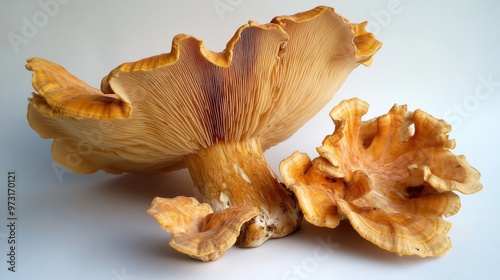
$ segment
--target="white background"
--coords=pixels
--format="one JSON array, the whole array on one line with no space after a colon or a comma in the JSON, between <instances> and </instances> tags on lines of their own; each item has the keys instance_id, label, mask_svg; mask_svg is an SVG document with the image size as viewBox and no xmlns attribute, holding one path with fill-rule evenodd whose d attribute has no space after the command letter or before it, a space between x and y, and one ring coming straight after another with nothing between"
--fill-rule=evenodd
<instances>
[{"instance_id":1,"label":"white background","mask_svg":"<svg viewBox=\"0 0 500 280\"><path fill-rule=\"evenodd\" d=\"M413 1L409 0L259 1L242 0L172 1L65 0L49 13L39 4L56 0L8 1L0 2L0 135L0 172L5 178L0 180L0 279L336 279L482 279L498 277L499 244L498 232L500 191L498 187L499 149L497 145L500 98L499 44L500 40L498 12L500 7L499 1ZM29 126L26 120L27 99L32 92L31 73L23 69L27 58L37 56L57 62L91 85L98 87L102 77L118 64L169 51L171 40L178 33L190 34L203 39L209 49L220 51L239 26L252 19L264 24L273 17L307 10L318 5L330 5L352 22L369 21L371 30L384 45L374 58L373 66L357 68L331 102L289 140L269 150L265 155L276 172L279 162L296 150L307 152L312 158L317 156L315 149L334 127L327 113L341 100L357 96L372 104L367 118L386 113L394 103L408 104L410 111L420 108L454 125L451 135L458 142L454 153L466 155L469 162L481 172L484 189L479 193L462 197L462 210L456 215L447 219L454 223L450 233L453 249L440 258L401 257L382 250L363 239L346 222L336 229L316 228L305 223L298 232L286 238L268 241L260 247L252 249L232 248L217 262L204 263L193 260L171 249L167 244L169 237L146 212L154 196L192 195L192 183L186 171L155 176L135 175L116 176L102 173L79 175L54 169L49 140L42 140ZM7 271L7 170L17 170L17 273ZM226 11L218 11L214 6L229 5ZM24 39L13 43L13 33ZM31 24L37 29L28 30L25 26Z\"/></svg>"}]
</instances>

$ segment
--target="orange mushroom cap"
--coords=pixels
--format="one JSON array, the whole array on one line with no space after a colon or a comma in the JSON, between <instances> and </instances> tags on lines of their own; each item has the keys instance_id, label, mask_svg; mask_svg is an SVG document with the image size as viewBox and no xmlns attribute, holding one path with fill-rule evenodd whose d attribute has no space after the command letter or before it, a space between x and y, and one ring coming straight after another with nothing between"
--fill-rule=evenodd
<instances>
[{"instance_id":1,"label":"orange mushroom cap","mask_svg":"<svg viewBox=\"0 0 500 280\"><path fill-rule=\"evenodd\" d=\"M451 248L451 242L447 234L451 225L441 217L449 216L457 213L460 208L460 198L452 191L457 191L468 194L481 190L482 186L479 181L480 173L468 164L464 156L456 156L450 150L456 144L447 138L451 127L442 120L437 119L420 110L409 112L405 106L394 105L388 114L366 121L361 119L368 109L368 104L356 98L339 103L330 113L336 127L334 133L326 137L322 146L316 149L321 156L311 161L307 155L297 152L282 162L280 168L284 182L296 195L306 220L318 226L335 227L346 217L361 236L384 249L406 255L438 256L443 254Z\"/></svg>"},{"instance_id":2,"label":"orange mushroom cap","mask_svg":"<svg viewBox=\"0 0 500 280\"><path fill-rule=\"evenodd\" d=\"M30 125L44 138L53 138L53 156L58 163L76 172L91 173L101 169L108 172L117 173L134 171L156 173L184 167L183 157L222 141L240 141L259 137L263 151L288 138L328 102L353 69L360 64L370 65L372 56L381 45L365 28L366 24L352 24L328 7L318 7L309 11L290 16L275 17L271 23L262 25L252 22L242 26L231 39L223 52L218 53L206 49L201 40L187 35L178 35L173 40L171 52L120 65L102 80L101 90L90 87L57 64L38 58L28 60L27 68L33 72L33 87L37 91L29 101L28 116Z\"/></svg>"},{"instance_id":3,"label":"orange mushroom cap","mask_svg":"<svg viewBox=\"0 0 500 280\"><path fill-rule=\"evenodd\" d=\"M178 251L186 254L196 259L204 261L212 261L221 257L236 241L243 224L259 214L259 209L249 206L239 206L231 207L221 211L213 213L211 206L205 203L200 203L194 198L181 196L173 198L162 198L158 197L154 199L148 212L151 215L157 220L161 227L171 232L171 238L169 244Z\"/></svg>"}]
</instances>

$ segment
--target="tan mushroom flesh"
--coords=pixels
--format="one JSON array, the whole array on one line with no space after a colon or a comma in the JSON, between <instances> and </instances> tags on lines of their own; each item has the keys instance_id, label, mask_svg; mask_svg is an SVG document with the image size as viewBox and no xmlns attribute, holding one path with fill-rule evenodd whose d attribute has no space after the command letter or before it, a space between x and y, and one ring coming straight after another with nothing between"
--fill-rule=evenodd
<instances>
[{"instance_id":1,"label":"tan mushroom flesh","mask_svg":"<svg viewBox=\"0 0 500 280\"><path fill-rule=\"evenodd\" d=\"M199 203L195 198L187 197L163 198L158 197L153 200L148 213L155 217L160 225L171 233L171 238L169 243L173 248L194 258L204 261L212 261L217 259L223 255L227 249L231 247L236 241L243 224L258 215L260 211L255 207L248 206L230 207L218 212L213 213L211 206L205 203Z\"/></svg>"},{"instance_id":2,"label":"tan mushroom flesh","mask_svg":"<svg viewBox=\"0 0 500 280\"><path fill-rule=\"evenodd\" d=\"M449 150L454 148L455 142L447 138L451 128L445 121L439 120L420 110L413 112L407 111L406 106L395 105L388 114L366 121L361 120L368 110L368 104L358 99L353 99L342 102L331 111L330 115L335 124L335 130L333 134L326 137L322 146L317 149L320 156L311 161L307 155L297 152L282 162L279 168L285 183L296 195L306 220L315 225L333 228L337 226L340 220L347 218L355 229L361 236L384 249L404 255L438 256L443 254L452 247L448 234L451 224L442 219L442 215L449 216L457 213L460 207L460 199L453 191L469 194L479 191L482 187L479 181L480 173L468 164L464 156L456 156Z\"/></svg>"},{"instance_id":3,"label":"tan mushroom flesh","mask_svg":"<svg viewBox=\"0 0 500 280\"><path fill-rule=\"evenodd\" d=\"M290 16L275 17L271 23L262 25L250 22L238 29L222 53L206 50L201 40L187 35L178 35L173 40L171 52L120 65L101 81L101 90L90 87L54 63L38 58L28 60L27 68L33 71L33 86L37 92L29 101L28 118L31 126L44 138L54 138L52 153L57 162L75 172L90 173L100 170L113 173L132 172L158 173L187 167L201 196L202 201L210 204L215 212L234 206L252 206L260 209L260 215L245 225L237 244L246 247L257 246L269 238L286 236L297 228L301 220L301 212L292 194L280 184L263 156L263 151L289 137L329 101L353 69L361 64L370 65L372 56L381 45L365 28L366 23L352 24L328 7L318 7L309 11Z\"/></svg>"}]
</instances>

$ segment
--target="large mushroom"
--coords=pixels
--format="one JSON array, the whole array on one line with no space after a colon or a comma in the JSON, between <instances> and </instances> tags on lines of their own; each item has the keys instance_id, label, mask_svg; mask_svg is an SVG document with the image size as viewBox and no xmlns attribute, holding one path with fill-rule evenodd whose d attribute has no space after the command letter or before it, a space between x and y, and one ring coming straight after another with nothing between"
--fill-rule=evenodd
<instances>
[{"instance_id":1,"label":"large mushroom","mask_svg":"<svg viewBox=\"0 0 500 280\"><path fill-rule=\"evenodd\" d=\"M263 151L289 137L329 101L353 69L361 64L370 65L374 54L381 45L372 34L365 31L366 23L352 24L334 12L332 8L322 6L296 15L276 17L268 24L260 25L252 21L239 28L222 53L213 52L205 48L202 41L187 35L178 35L173 40L171 52L120 65L103 78L100 90L89 86L56 64L39 58L28 59L27 69L34 72L32 82L36 93L29 99L28 116L30 126L44 138L53 138L52 154L58 163L77 173L90 173L100 170L113 173L132 172L160 173L187 167L203 202L210 204L213 211L220 211L229 207L252 206L259 210L259 214L243 225L237 244L244 247L257 246L269 238L282 237L294 231L301 221L301 212L292 193L282 186L264 158Z\"/></svg>"}]
</instances>

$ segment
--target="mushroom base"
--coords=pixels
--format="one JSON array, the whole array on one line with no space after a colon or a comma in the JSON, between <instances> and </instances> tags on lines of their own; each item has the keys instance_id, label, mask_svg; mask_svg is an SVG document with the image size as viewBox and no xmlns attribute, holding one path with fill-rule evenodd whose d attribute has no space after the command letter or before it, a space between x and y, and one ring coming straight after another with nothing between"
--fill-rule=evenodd
<instances>
[{"instance_id":1,"label":"mushroom base","mask_svg":"<svg viewBox=\"0 0 500 280\"><path fill-rule=\"evenodd\" d=\"M218 143L213 146L199 150L197 154L188 155L185 161L194 183L198 190L202 201L211 205L214 211L220 211L232 206L255 206L262 212L245 224L242 228L236 244L241 247L255 247L260 245L269 238L276 238L286 236L298 228L302 219L302 213L293 193L283 187L265 160L258 138L254 138L246 141L223 143Z\"/></svg>"}]
</instances>

